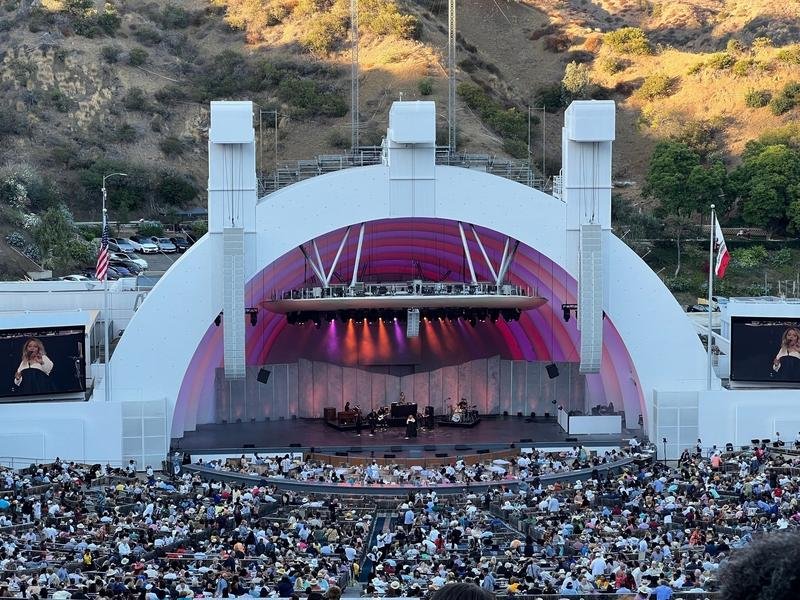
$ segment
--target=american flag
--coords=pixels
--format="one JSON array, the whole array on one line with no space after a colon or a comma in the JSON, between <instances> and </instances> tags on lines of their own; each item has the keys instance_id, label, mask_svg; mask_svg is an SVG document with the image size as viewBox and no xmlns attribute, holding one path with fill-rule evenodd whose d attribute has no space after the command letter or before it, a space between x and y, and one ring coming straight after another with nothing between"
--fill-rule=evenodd
<instances>
[{"instance_id":1,"label":"american flag","mask_svg":"<svg viewBox=\"0 0 800 600\"><path fill-rule=\"evenodd\" d=\"M95 276L97 280L102 281L106 279L109 265L108 244L108 225L105 223L103 230L100 248L97 259Z\"/></svg>"}]
</instances>

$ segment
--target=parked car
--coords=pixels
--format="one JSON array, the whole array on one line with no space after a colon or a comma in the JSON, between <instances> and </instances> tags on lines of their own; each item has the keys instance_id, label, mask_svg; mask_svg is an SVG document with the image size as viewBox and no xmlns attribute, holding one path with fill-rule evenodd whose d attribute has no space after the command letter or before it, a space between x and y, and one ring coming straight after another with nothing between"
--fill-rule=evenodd
<instances>
[{"instance_id":1,"label":"parked car","mask_svg":"<svg viewBox=\"0 0 800 600\"><path fill-rule=\"evenodd\" d=\"M67 281L91 281L91 278L84 275L74 274L70 275L59 277L60 280Z\"/></svg>"},{"instance_id":2,"label":"parked car","mask_svg":"<svg viewBox=\"0 0 800 600\"><path fill-rule=\"evenodd\" d=\"M130 272L132 276L136 276L140 274L144 271L140 266L129 260L110 260L110 265L119 270L123 268Z\"/></svg>"},{"instance_id":3,"label":"parked car","mask_svg":"<svg viewBox=\"0 0 800 600\"><path fill-rule=\"evenodd\" d=\"M143 259L127 253L123 252L113 252L109 256L110 260L130 261L135 264L143 271L148 269L149 265L147 261Z\"/></svg>"},{"instance_id":4,"label":"parked car","mask_svg":"<svg viewBox=\"0 0 800 600\"><path fill-rule=\"evenodd\" d=\"M134 252L135 248L127 238L109 238L109 242L115 244L120 251L125 252Z\"/></svg>"},{"instance_id":5,"label":"parked car","mask_svg":"<svg viewBox=\"0 0 800 600\"><path fill-rule=\"evenodd\" d=\"M126 266L122 265L119 261L109 262L109 271L113 270L121 277L134 277L136 274L129 270Z\"/></svg>"},{"instance_id":6,"label":"parked car","mask_svg":"<svg viewBox=\"0 0 800 600\"><path fill-rule=\"evenodd\" d=\"M107 279L111 281L116 280L120 278L120 274L113 267L109 266L107 273ZM97 280L94 267L91 269L87 269L83 274L91 280Z\"/></svg>"},{"instance_id":7,"label":"parked car","mask_svg":"<svg viewBox=\"0 0 800 600\"><path fill-rule=\"evenodd\" d=\"M154 243L151 239L143 236L134 235L130 237L130 241L134 242L139 245L141 249L135 251L145 254L158 253L159 249L158 245Z\"/></svg>"},{"instance_id":8,"label":"parked car","mask_svg":"<svg viewBox=\"0 0 800 600\"><path fill-rule=\"evenodd\" d=\"M133 250L128 250L124 252L143 252L142 247L140 243L129 238L118 238L118 241L122 241L126 242L130 245Z\"/></svg>"},{"instance_id":9,"label":"parked car","mask_svg":"<svg viewBox=\"0 0 800 600\"><path fill-rule=\"evenodd\" d=\"M167 238L160 238L155 236L150 238L152 242L158 245L160 251L164 253L173 253L177 252L177 248L175 244Z\"/></svg>"},{"instance_id":10,"label":"parked car","mask_svg":"<svg viewBox=\"0 0 800 600\"><path fill-rule=\"evenodd\" d=\"M181 237L172 237L168 239L176 246L178 252L181 253L185 252L190 246L190 243L185 238Z\"/></svg>"}]
</instances>

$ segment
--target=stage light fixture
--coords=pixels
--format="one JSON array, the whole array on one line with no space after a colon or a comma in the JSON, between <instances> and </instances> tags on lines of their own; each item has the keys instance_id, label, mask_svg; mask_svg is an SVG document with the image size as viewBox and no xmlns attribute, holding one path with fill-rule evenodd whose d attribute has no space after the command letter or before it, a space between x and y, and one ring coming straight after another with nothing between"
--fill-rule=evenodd
<instances>
[{"instance_id":1,"label":"stage light fixture","mask_svg":"<svg viewBox=\"0 0 800 600\"><path fill-rule=\"evenodd\" d=\"M563 321L567 322L569 321L573 310L577 312L577 304L562 304Z\"/></svg>"},{"instance_id":2,"label":"stage light fixture","mask_svg":"<svg viewBox=\"0 0 800 600\"><path fill-rule=\"evenodd\" d=\"M257 325L258 319L258 314L257 309L253 309L253 310L249 312L250 318L250 322L251 326L255 327Z\"/></svg>"},{"instance_id":3,"label":"stage light fixture","mask_svg":"<svg viewBox=\"0 0 800 600\"><path fill-rule=\"evenodd\" d=\"M221 323L222 319L222 313L218 314L214 321L215 326L219 327Z\"/></svg>"}]
</instances>

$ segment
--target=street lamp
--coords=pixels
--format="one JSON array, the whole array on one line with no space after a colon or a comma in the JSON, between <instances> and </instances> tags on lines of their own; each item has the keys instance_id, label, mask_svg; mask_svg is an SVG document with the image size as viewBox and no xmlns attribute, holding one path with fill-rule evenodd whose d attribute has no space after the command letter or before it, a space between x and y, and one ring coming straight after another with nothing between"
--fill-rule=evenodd
<instances>
[{"instance_id":1,"label":"street lamp","mask_svg":"<svg viewBox=\"0 0 800 600\"><path fill-rule=\"evenodd\" d=\"M664 449L663 456L663 462L666 467L667 463L667 453L666 449L668 441L666 437L663 437L662 441L663 445L663 451Z\"/></svg>"},{"instance_id":2,"label":"street lamp","mask_svg":"<svg viewBox=\"0 0 800 600\"><path fill-rule=\"evenodd\" d=\"M104 381L105 401L109 402L111 398L110 373L109 314L108 277L106 272L104 279ZM106 202L107 198L106 179L116 176L127 177L128 175L124 173L113 173L102 176L102 229L101 236L107 238L107 228L108 224Z\"/></svg>"}]
</instances>

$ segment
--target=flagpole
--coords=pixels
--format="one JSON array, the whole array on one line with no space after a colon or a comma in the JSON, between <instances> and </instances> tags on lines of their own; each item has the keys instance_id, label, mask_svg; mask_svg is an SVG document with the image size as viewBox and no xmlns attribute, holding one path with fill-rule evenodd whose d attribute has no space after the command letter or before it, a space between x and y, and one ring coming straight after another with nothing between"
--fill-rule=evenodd
<instances>
[{"instance_id":1,"label":"flagpole","mask_svg":"<svg viewBox=\"0 0 800 600\"><path fill-rule=\"evenodd\" d=\"M709 247L708 291L708 324L707 347L707 389L712 390L712 319L713 315L712 306L713 286L714 264L714 239L716 222L715 211L715 205L711 204L710 238Z\"/></svg>"},{"instance_id":2,"label":"flagpole","mask_svg":"<svg viewBox=\"0 0 800 600\"><path fill-rule=\"evenodd\" d=\"M110 370L109 320L109 301L108 272L104 277L104 311L103 315L104 329L104 394L106 403L111 401L110 390L110 380L109 376ZM107 193L105 183L106 176L104 177L102 191L102 226L104 235L107 230L107 214L106 203Z\"/></svg>"}]
</instances>

